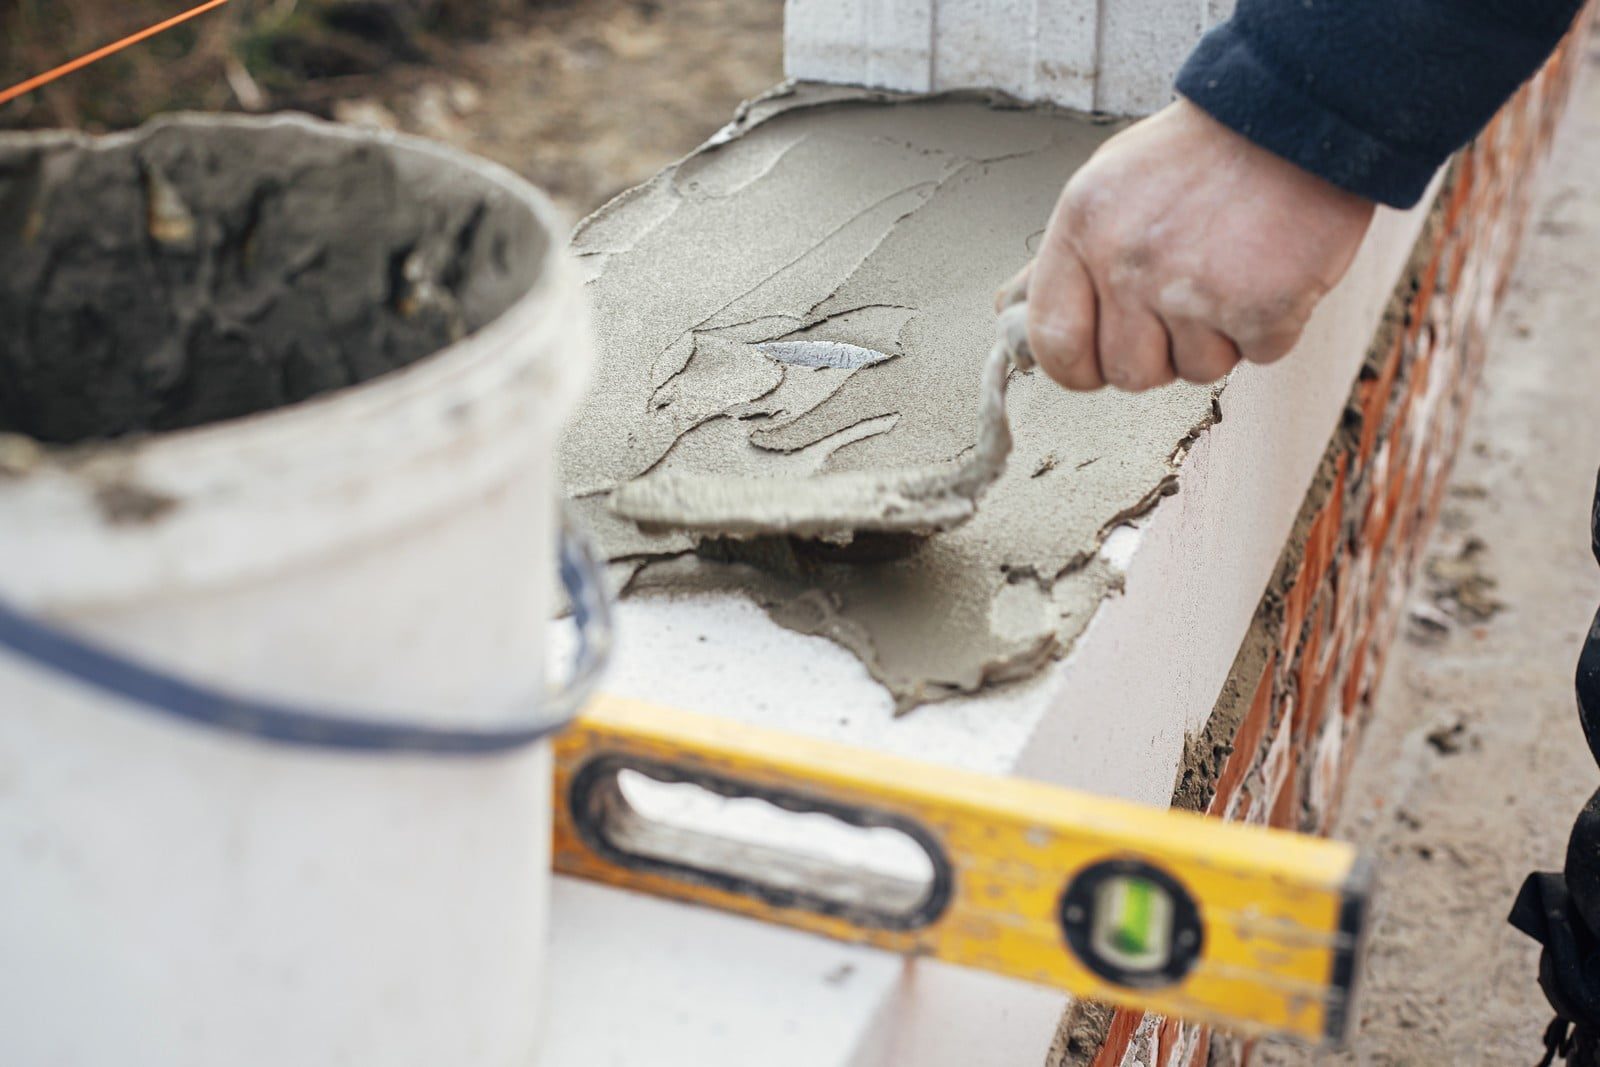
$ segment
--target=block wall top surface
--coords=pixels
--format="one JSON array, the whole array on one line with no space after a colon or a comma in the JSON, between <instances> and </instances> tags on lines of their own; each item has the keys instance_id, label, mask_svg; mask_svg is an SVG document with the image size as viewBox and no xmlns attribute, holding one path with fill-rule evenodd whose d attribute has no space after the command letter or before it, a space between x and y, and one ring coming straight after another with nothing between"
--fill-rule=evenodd
<instances>
[{"instance_id":1,"label":"block wall top surface","mask_svg":"<svg viewBox=\"0 0 1600 1067\"><path fill-rule=\"evenodd\" d=\"M1382 212L1350 275L1321 306L1295 355L1272 368L1242 367L1216 396L1223 419L1188 442L1176 467L1177 491L1099 544L1097 562L1113 579L1069 653L1026 682L925 706L897 719L892 700L856 657L831 641L780 627L736 587L667 591L621 603L617 657L605 685L619 694L994 773L1014 773L1155 804L1168 803L1186 735L1202 725L1226 677L1421 224L1422 213ZM1064 999L1025 986L854 951L738 919L569 883L556 896L552 1042L542 1067L635 1062L643 1048L660 1064L848 1067L917 1062L920 1067L970 1067L973 1047L988 1047L1007 1063L1041 1062ZM692 244L670 245L608 298L604 288L641 240L667 238L685 193L718 197L723 212L760 212L764 241L808 224L780 199L762 208L763 181L781 167L811 167L809 180L846 198L862 176L833 153L827 136L769 142L765 152L667 172L619 202L627 211L592 218L577 246L591 267L603 349L652 324L731 269L739 276L730 296L712 301L735 331L760 318L732 305L793 263L835 263L817 299L822 301L893 233L869 234L842 264L805 242L763 273L738 258L753 251L722 233L689 232ZM956 217L943 254L989 262L995 284L1028 254L1028 232L961 231ZM696 981L675 985L646 961L681 952L689 932L718 949ZM851 1010L810 1012L807 1033L791 1040L796 1005L827 1003L839 986L849 990ZM922 190L887 216L915 220L922 197L950 185L911 175L908 184ZM958 288L938 299L972 306L972 339L987 295ZM867 303L924 311L916 294L887 290ZM986 163L964 165L981 204ZM723 1004L739 1005L739 1027L718 1024ZM628 1025L606 1028L589 1001ZM1041 228L1050 195L1041 183L1036 208ZM845 110L868 105L845 92L834 101ZM893 125L865 137L894 141ZM805 301L778 316L816 309ZM638 971L637 983L611 976Z\"/></svg>"},{"instance_id":2,"label":"block wall top surface","mask_svg":"<svg viewBox=\"0 0 1600 1067\"><path fill-rule=\"evenodd\" d=\"M1185 734L1203 722L1225 677L1419 225L1419 214L1382 213L1356 268L1315 317L1297 356L1271 368L1243 367L1217 393L1190 385L1139 396L1067 394L1036 374L1013 384L1017 453L972 523L891 571L917 595L874 599L846 622L871 624L870 610L912 610L891 627L945 641L944 585L986 581L994 545L1093 557L1059 580L1052 607L1072 606L1065 657L1042 663L1031 680L925 705L902 717L862 664L871 657L773 622L750 594L751 573L730 567L708 581L698 561L678 559L645 594L624 600L613 691L995 773L1016 773L1165 805ZM836 90L808 108L734 126L711 147L590 219L575 244L595 273L590 286L601 344L600 385L567 441L566 482L619 566L688 552L689 542L633 539L604 508L605 489L660 462L719 466L762 450L755 433L797 433L809 416L824 449L769 453L756 473L806 472L805 462L872 463L948 458L969 446L979 360L992 330L991 290L1026 259L1056 190L1106 130L1063 115L991 110L980 100L890 102ZM895 354L893 361L815 388L817 371L767 382L763 337L819 334ZM828 572L821 595L846 604L883 572ZM833 424L874 429L836 454ZM1000 570L982 596L1013 597ZM869 373L888 383L887 392L857 388Z\"/></svg>"}]
</instances>

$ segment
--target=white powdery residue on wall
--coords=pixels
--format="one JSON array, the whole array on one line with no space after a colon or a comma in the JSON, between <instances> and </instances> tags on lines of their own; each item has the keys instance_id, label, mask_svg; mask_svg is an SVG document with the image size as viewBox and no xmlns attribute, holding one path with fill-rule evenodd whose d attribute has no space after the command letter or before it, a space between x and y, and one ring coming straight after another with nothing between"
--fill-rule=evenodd
<instances>
[{"instance_id":1,"label":"white powdery residue on wall","mask_svg":"<svg viewBox=\"0 0 1600 1067\"><path fill-rule=\"evenodd\" d=\"M862 85L911 92L932 91L933 42L936 32L934 20L936 0L787 0L785 15L785 65L787 76L803 80Z\"/></svg>"},{"instance_id":2,"label":"white powdery residue on wall","mask_svg":"<svg viewBox=\"0 0 1600 1067\"><path fill-rule=\"evenodd\" d=\"M1229 15L1235 0L927 0L787 0L785 36L786 72L793 78L917 92L972 88L998 89L1023 99L1121 115L1148 114L1172 100L1172 78L1203 32Z\"/></svg>"},{"instance_id":3,"label":"white powdery residue on wall","mask_svg":"<svg viewBox=\"0 0 1600 1067\"><path fill-rule=\"evenodd\" d=\"M1118 1067L1158 1067L1160 1055L1159 1037L1162 1020L1159 1016L1147 1015L1141 1021Z\"/></svg>"}]
</instances>

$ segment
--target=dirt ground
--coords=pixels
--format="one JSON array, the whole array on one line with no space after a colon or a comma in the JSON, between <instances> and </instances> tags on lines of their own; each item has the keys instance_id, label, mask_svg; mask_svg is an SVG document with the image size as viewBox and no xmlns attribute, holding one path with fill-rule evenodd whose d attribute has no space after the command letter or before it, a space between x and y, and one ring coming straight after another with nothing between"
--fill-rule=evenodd
<instances>
[{"instance_id":1,"label":"dirt ground","mask_svg":"<svg viewBox=\"0 0 1600 1067\"><path fill-rule=\"evenodd\" d=\"M1560 868L1571 822L1600 779L1576 718L1572 680L1577 654L1600 599L1600 571L1590 551L1588 519L1600 455L1600 357L1600 258L1600 56L1594 54L1545 179L1514 282L1493 335L1490 360L1440 528L1429 549L1435 573L1448 572L1476 537L1484 547L1466 552L1495 583L1487 594L1504 606L1491 620L1438 632L1430 591L1418 589L1413 636L1395 649L1338 833L1361 842L1379 861L1382 889L1355 1049L1341 1057L1271 1048L1257 1060L1271 1065L1532 1065L1542 1053L1541 1032L1551 1015L1535 985L1537 947L1505 924L1505 916L1527 871Z\"/></svg>"},{"instance_id":2,"label":"dirt ground","mask_svg":"<svg viewBox=\"0 0 1600 1067\"><path fill-rule=\"evenodd\" d=\"M483 42L456 42L440 68L386 77L358 96L340 94L328 109L338 118L398 127L442 139L510 166L548 191L574 220L686 153L727 122L739 102L782 80L782 0L584 0L536 7Z\"/></svg>"},{"instance_id":3,"label":"dirt ground","mask_svg":"<svg viewBox=\"0 0 1600 1067\"><path fill-rule=\"evenodd\" d=\"M328 117L400 129L445 140L508 165L547 190L574 220L689 151L728 121L739 103L782 80L782 0L502 0L495 9L515 12L495 18L488 33L430 33L382 58L362 56L381 69L350 74L323 55L324 76L296 79L281 65L262 72L260 34L238 9L226 8L0 111L0 125L81 125L92 129L134 122L171 107L305 110ZM76 36L53 36L36 20L15 23L15 40L0 40L1 86L153 20L152 11L130 12L112 10ZM296 69L318 67L312 46L293 40ZM84 0L87 16L111 0ZM273 0L269 7L294 9L297 0ZM42 0L26 0L25 14Z\"/></svg>"}]
</instances>

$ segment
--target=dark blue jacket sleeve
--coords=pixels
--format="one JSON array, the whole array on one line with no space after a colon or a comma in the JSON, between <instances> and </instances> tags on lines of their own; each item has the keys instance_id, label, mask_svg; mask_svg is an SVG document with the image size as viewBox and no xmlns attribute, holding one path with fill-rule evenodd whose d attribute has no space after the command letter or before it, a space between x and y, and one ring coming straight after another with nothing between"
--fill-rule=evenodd
<instances>
[{"instance_id":1,"label":"dark blue jacket sleeve","mask_svg":"<svg viewBox=\"0 0 1600 1067\"><path fill-rule=\"evenodd\" d=\"M1256 143L1343 188L1381 203L1407 208L1420 198L1437 167L1474 136L1554 50L1583 0L1240 0L1234 16L1206 36L1178 75L1177 91L1223 123Z\"/></svg>"}]
</instances>

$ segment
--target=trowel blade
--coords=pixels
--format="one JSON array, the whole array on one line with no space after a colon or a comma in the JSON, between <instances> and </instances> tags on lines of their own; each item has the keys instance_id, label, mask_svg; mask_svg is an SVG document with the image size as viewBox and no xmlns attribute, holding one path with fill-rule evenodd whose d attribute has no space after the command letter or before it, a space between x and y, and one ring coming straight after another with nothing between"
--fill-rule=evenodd
<instances>
[{"instance_id":1,"label":"trowel blade","mask_svg":"<svg viewBox=\"0 0 1600 1067\"><path fill-rule=\"evenodd\" d=\"M742 539L781 535L847 545L858 533L929 535L958 526L975 515L979 497L1001 474L1012 446L1004 401L1011 368L1028 369L1033 365L1026 338L1026 305L1016 304L1001 313L995 343L984 366L978 443L964 461L897 470L837 472L805 478L740 478L673 472L650 474L618 487L609 498L612 511L650 532L682 531L705 536Z\"/></svg>"},{"instance_id":2,"label":"trowel blade","mask_svg":"<svg viewBox=\"0 0 1600 1067\"><path fill-rule=\"evenodd\" d=\"M843 472L807 478L733 478L667 473L644 477L620 487L610 498L611 510L648 531L672 530L737 539L786 536L844 544L860 533L900 533L924 536L952 528L970 519L976 511L976 498L950 488L961 470L952 467L936 471Z\"/></svg>"}]
</instances>

